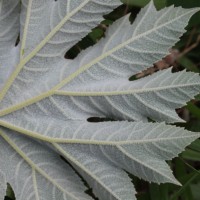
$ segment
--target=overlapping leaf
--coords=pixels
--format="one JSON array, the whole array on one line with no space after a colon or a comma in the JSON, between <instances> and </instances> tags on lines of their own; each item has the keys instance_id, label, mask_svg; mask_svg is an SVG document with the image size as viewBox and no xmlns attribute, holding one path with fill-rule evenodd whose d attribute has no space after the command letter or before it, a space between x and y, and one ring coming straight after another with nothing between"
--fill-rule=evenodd
<instances>
[{"instance_id":1,"label":"overlapping leaf","mask_svg":"<svg viewBox=\"0 0 200 200\"><path fill-rule=\"evenodd\" d=\"M11 49L6 49L6 56L1 65L8 64L8 72L13 70L15 62L19 61L18 65L5 84L6 74L0 74L1 80L0 87L3 87L0 96L0 125L2 126L0 134L0 176L3 181L11 183L18 199L85 199L89 198L84 194L85 187L71 168L59 158L59 154L65 157L68 161L91 186L95 195L101 199L118 200L135 199L135 190L125 170L147 181L160 183L169 182L178 184L165 160L170 160L181 152L185 147L199 136L179 128L160 123L147 123L148 118L158 121L173 122L182 121L176 114L175 109L182 106L200 91L200 79L197 74L185 72L173 73L169 70L162 71L136 81L130 82L129 77L151 66L167 54L169 49L181 36L189 19L198 9L186 9L170 7L157 12L152 2L142 10L133 24L129 23L129 16L125 16L113 24L108 30L105 38L96 45L83 52L74 61L64 60L64 54L69 49L102 20L102 15L106 14L119 5L120 1L91 0L77 1L63 0L53 1L23 0L21 6L21 27L18 21L18 2L10 1L0 3L5 6L4 11L11 12L9 16L1 12L0 26L6 26L4 20L9 22L11 29L20 28L20 43L15 49L14 61L9 60ZM93 124L86 121L91 117L103 117L130 121L99 123ZM2 40L7 45L13 46L17 35L17 31L2 36Z\"/></svg>"}]
</instances>

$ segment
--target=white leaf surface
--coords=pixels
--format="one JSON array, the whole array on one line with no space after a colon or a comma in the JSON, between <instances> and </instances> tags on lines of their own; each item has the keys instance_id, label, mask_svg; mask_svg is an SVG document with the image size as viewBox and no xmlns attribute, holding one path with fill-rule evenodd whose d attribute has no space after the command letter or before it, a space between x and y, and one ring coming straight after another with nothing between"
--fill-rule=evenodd
<instances>
[{"instance_id":1,"label":"white leaf surface","mask_svg":"<svg viewBox=\"0 0 200 200\"><path fill-rule=\"evenodd\" d=\"M179 38L185 31L184 29L187 24L189 19L198 9L190 9L186 10L182 8L167 8L161 11L156 11L152 1L139 15L133 25L130 25L127 17L118 21L111 27L106 40L103 40L93 48L89 49L73 62L67 62L61 58L55 58L50 55L49 62L48 61L48 56L40 56L38 57L34 50L19 63L18 71L12 76L16 78L12 85L10 81L2 93L1 98L5 95L5 97L0 104L0 108L8 111L9 107L16 109L20 107L25 103L32 103L55 93L55 89L59 89L64 86L69 90L80 87L87 80L87 84L92 84L98 80L116 79L120 77L128 81L128 76L129 76L146 68L151 66L155 61L159 60L167 54L169 48L177 42ZM123 32L121 28L126 27L126 34L119 34ZM121 75L116 76L111 72L118 71ZM57 48L55 44L53 48L48 48L47 52ZM109 1L108 4L116 4L115 1ZM125 62L120 61L121 59L127 61L129 65ZM34 64L29 68L28 65L32 63ZM112 60L113 57L118 59ZM139 68L137 71L137 65ZM130 69L136 69L135 71ZM104 0L104 5L106 5ZM114 28L116 32L113 31Z\"/></svg>"},{"instance_id":2,"label":"white leaf surface","mask_svg":"<svg viewBox=\"0 0 200 200\"><path fill-rule=\"evenodd\" d=\"M53 145L55 149L65 157L79 172L89 184L92 188L94 193L101 199L114 200L135 200L135 191L130 179L126 173L121 169L113 165L113 163L108 161L103 158L100 158L84 148L82 149L77 146L65 145L59 145L54 143Z\"/></svg>"},{"instance_id":3,"label":"white leaf surface","mask_svg":"<svg viewBox=\"0 0 200 200\"><path fill-rule=\"evenodd\" d=\"M69 67L67 66L70 62L64 58L65 53L74 45L90 32L92 28L96 27L103 19L103 15L107 14L122 3L118 0L98 0L100 1L92 0L61 0L57 1L53 0L22 0L21 23L21 50L20 61L13 74L10 82L6 85L0 96L0 100L10 86L10 88L6 96L2 102L1 103L0 108L7 107L17 103L21 103L25 100L27 100L49 90L54 86L59 83L61 77L64 70L68 70ZM52 80L52 74L54 77Z\"/></svg>"},{"instance_id":4,"label":"white leaf surface","mask_svg":"<svg viewBox=\"0 0 200 200\"><path fill-rule=\"evenodd\" d=\"M6 181L5 176L1 171L0 169L0 197L3 198L6 194Z\"/></svg>"},{"instance_id":5,"label":"white leaf surface","mask_svg":"<svg viewBox=\"0 0 200 200\"><path fill-rule=\"evenodd\" d=\"M101 81L91 85L83 84L79 88L75 88L69 91L66 89L56 91L58 96L53 97L52 99L59 108L70 117L78 119L93 117L108 117L116 119L121 119L139 121L147 121L148 118L158 121L163 121L170 123L182 121L175 111L175 109L180 108L188 101L200 92L200 79L198 74L185 72L173 73L172 74L171 69L167 69L136 81L131 82L127 80L120 79L116 80ZM40 103L45 109L46 102L49 100L45 100Z\"/></svg>"},{"instance_id":6,"label":"white leaf surface","mask_svg":"<svg viewBox=\"0 0 200 200\"><path fill-rule=\"evenodd\" d=\"M163 123L159 124L146 124L137 122L133 123L127 122L115 123L106 122L108 123L101 123L98 125L81 124L74 132L73 141L62 139L62 141L57 141L63 150L59 151L67 158L67 154L74 158L78 158L83 166L87 163L93 163L90 154L94 155L101 160L107 160L117 167L125 170L143 179L151 182L162 183L168 182L178 184L165 160L169 160L177 156L181 152L182 152L187 145L199 137L200 135L191 133L183 129L172 126L167 126ZM96 165L95 169L101 171L101 165ZM62 153L64 149L66 153Z\"/></svg>"},{"instance_id":7,"label":"white leaf surface","mask_svg":"<svg viewBox=\"0 0 200 200\"><path fill-rule=\"evenodd\" d=\"M23 122L27 121L26 118L36 118L40 116L47 116L55 118L59 118L69 120L86 120L91 117L103 117L112 118L118 120L127 120L142 121L146 122L149 118L158 121L164 121L169 123L176 122L183 122L174 110L180 108L189 100L199 93L200 89L200 79L198 74L182 71L184 72L171 73L171 69L167 69L155 74L133 82L123 81L124 80L109 82L111 84L98 82L94 85L83 85L78 91L74 90L70 91L61 90L57 91L57 95L52 96L25 108L2 117L7 121L12 120L11 124L15 123L15 119Z\"/></svg>"},{"instance_id":8,"label":"white leaf surface","mask_svg":"<svg viewBox=\"0 0 200 200\"><path fill-rule=\"evenodd\" d=\"M15 47L15 45L19 32L19 8L20 10L19 4L19 0L1 0L0 3L0 75L0 90L1 90L5 82L14 69L15 65L18 63L19 59L19 46Z\"/></svg>"},{"instance_id":9,"label":"white leaf surface","mask_svg":"<svg viewBox=\"0 0 200 200\"><path fill-rule=\"evenodd\" d=\"M183 129L161 123L123 122L108 122L95 124L82 121L68 121L56 119L42 118L35 119L35 117L31 118L27 114L22 120L17 120L17 118L9 124L4 121L0 121L3 126L7 126L24 134L55 144L64 144L65 151L67 154L71 153L80 152L72 155L78 157L81 152L87 152L86 155L92 153L96 157L104 160L105 159L117 166L135 175L148 181L160 183L169 182L177 184L177 182L174 178L168 166L165 162L165 160L169 160L177 156L181 152L182 152L187 145L199 137L200 135L198 134L191 133ZM13 127L9 126L13 123Z\"/></svg>"},{"instance_id":10,"label":"white leaf surface","mask_svg":"<svg viewBox=\"0 0 200 200\"><path fill-rule=\"evenodd\" d=\"M42 199L55 200L87 200L91 198L83 193L86 189L80 179L71 168L68 164L64 163L61 159L58 154L56 154L51 150L34 141L29 139L22 136L17 135L13 132L9 131L5 129L0 129L0 145L1 149L0 154L0 171L6 175L6 180L10 183L13 188L15 192L16 199L21 200L38 200Z\"/></svg>"},{"instance_id":11,"label":"white leaf surface","mask_svg":"<svg viewBox=\"0 0 200 200\"><path fill-rule=\"evenodd\" d=\"M24 43L24 56L30 54L34 49L41 41L45 40L45 46L40 50L36 56L43 58L50 58L51 61L53 57L59 57L60 60L64 55L67 50L68 50L82 38L88 34L91 30L93 28L99 24L103 20L102 16L112 11L113 9L121 4L121 2L116 0L98 0L100 1L92 0L61 0L57 1L53 0L44 0L40 1L36 0L22 0L21 25L21 32L23 32L21 39ZM48 36L50 38L45 38ZM48 35L51 34L51 37Z\"/></svg>"},{"instance_id":12,"label":"white leaf surface","mask_svg":"<svg viewBox=\"0 0 200 200\"><path fill-rule=\"evenodd\" d=\"M168 54L169 54L169 50L179 39L185 31L185 27L191 17L198 9L190 9L186 10L180 7L177 8L171 7L166 8L160 11L156 11L152 0L140 13L133 24L130 24L128 15L118 20L109 28L105 39L102 39L96 46L85 51L75 60L70 64L73 66L73 72L76 71L74 74L65 80L66 85L63 83L62 85L64 89L70 91L79 88L86 84L91 85L98 82L98 84L105 82L112 85L111 81L127 81L130 76L138 73L152 66L155 62L160 60ZM63 79L68 76L68 71L63 75Z\"/></svg>"}]
</instances>

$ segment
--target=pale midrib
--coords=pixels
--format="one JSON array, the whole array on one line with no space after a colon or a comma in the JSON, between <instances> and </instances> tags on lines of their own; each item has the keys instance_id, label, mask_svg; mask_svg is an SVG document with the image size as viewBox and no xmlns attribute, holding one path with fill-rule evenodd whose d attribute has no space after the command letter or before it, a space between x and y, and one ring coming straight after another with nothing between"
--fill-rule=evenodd
<instances>
[{"instance_id":1,"label":"pale midrib","mask_svg":"<svg viewBox=\"0 0 200 200\"><path fill-rule=\"evenodd\" d=\"M5 110L0 111L0 116L2 116L10 113L20 109L24 107L32 104L43 99L48 97L52 95L58 90L71 81L80 74L94 65L106 57L130 43L155 31L163 27L176 21L186 15L192 13L200 9L194 9L191 11L187 12L172 20L148 31L140 35L130 39L114 48L106 53L98 57L91 62L87 64L72 74L67 78L62 81L50 90L42 94L32 98L28 100L18 104L5 109ZM4 96L14 80L16 76L14 75L17 75L21 69L17 69L18 71L18 73L16 74L12 74L8 82L5 87L2 91L0 97L0 102ZM30 56L30 60L33 56L32 55L34 51L24 59L29 59L28 57ZM28 61L24 60L21 61L26 63Z\"/></svg>"},{"instance_id":2,"label":"pale midrib","mask_svg":"<svg viewBox=\"0 0 200 200\"><path fill-rule=\"evenodd\" d=\"M38 139L42 141L50 143L67 144L76 144L95 145L101 145L110 146L123 145L140 144L144 144L151 143L167 141L174 140L182 139L187 138L192 138L192 137L196 138L200 137L200 134L192 134L187 136L171 137L167 138L163 138L143 139L139 139L133 140L129 139L128 141L124 140L125 141L107 141L101 140L101 141L93 139L92 140L80 139L72 139L58 138L54 138L46 136L44 136L36 132L30 131L28 130L3 121L0 121L0 125L6 128L16 131L21 134L28 136L32 138Z\"/></svg>"},{"instance_id":3,"label":"pale midrib","mask_svg":"<svg viewBox=\"0 0 200 200\"><path fill-rule=\"evenodd\" d=\"M39 173L45 178L49 181L55 186L62 192L65 194L66 194L75 200L79 200L60 186L42 170L34 164L34 162L25 155L25 153L20 150L15 143L11 141L11 139L7 136L1 131L0 130L0 135L14 150L29 164L31 168Z\"/></svg>"},{"instance_id":4,"label":"pale midrib","mask_svg":"<svg viewBox=\"0 0 200 200\"><path fill-rule=\"evenodd\" d=\"M23 58L23 56L26 43L27 35L28 31L28 27L31 15L31 9L33 1L34 0L29 0L27 11L26 19L23 34L24 32L23 36L21 48L20 53L20 62Z\"/></svg>"},{"instance_id":5,"label":"pale midrib","mask_svg":"<svg viewBox=\"0 0 200 200\"><path fill-rule=\"evenodd\" d=\"M154 88L140 89L127 90L121 91L106 91L100 92L102 91L96 92L81 92L65 91L59 90L55 91L55 95L75 96L91 96L89 97L96 96L109 96L126 95L139 94L143 93L154 92L162 91L171 89L188 87L195 86L200 86L200 83L195 83L191 84L185 84L179 85L167 86Z\"/></svg>"},{"instance_id":6,"label":"pale midrib","mask_svg":"<svg viewBox=\"0 0 200 200\"><path fill-rule=\"evenodd\" d=\"M77 8L70 13L66 15L60 23L45 37L43 41L42 40L38 46L36 46L36 47L30 54L20 61L20 62L17 66L15 71L12 74L6 83L4 87L1 92L0 97L0 101L3 99L10 87L19 73L26 63L30 61L45 45L61 28L67 21L68 20L74 15L87 4L90 0L87 0L83 2L85 3L80 4Z\"/></svg>"},{"instance_id":7,"label":"pale midrib","mask_svg":"<svg viewBox=\"0 0 200 200\"><path fill-rule=\"evenodd\" d=\"M199 86L200 84L200 83L195 83L191 84L186 84L171 86L160 87L156 88L138 89L129 90L121 91L116 91L98 92L82 92L64 91L58 90L54 91L50 91L48 92L26 101L21 104L15 105L8 108L4 110L0 111L0 117L18 110L24 107L28 106L41 100L50 96L55 95L75 96L83 97L87 97L110 96L125 95L129 95L145 93L152 92L157 92L171 89L188 87L195 86Z\"/></svg>"},{"instance_id":8,"label":"pale midrib","mask_svg":"<svg viewBox=\"0 0 200 200\"><path fill-rule=\"evenodd\" d=\"M69 160L84 171L86 173L90 176L97 182L106 190L107 190L108 193L112 194L113 197L117 199L115 200L120 200L113 192L113 191L108 188L100 179L95 176L96 175L91 174L91 172L82 165L79 163L81 162L79 162L70 155L63 150L58 144L52 143L52 144L57 151L58 151Z\"/></svg>"},{"instance_id":9,"label":"pale midrib","mask_svg":"<svg viewBox=\"0 0 200 200\"><path fill-rule=\"evenodd\" d=\"M32 171L33 183L35 192L36 200L40 200L39 195L37 183L36 174L34 169L32 169Z\"/></svg>"}]
</instances>

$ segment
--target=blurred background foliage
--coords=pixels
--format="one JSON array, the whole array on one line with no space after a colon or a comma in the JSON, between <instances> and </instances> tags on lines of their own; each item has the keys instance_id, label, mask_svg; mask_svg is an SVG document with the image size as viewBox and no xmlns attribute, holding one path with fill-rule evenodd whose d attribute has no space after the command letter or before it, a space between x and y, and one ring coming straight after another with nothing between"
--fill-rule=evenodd
<instances>
[{"instance_id":1,"label":"blurred background foliage","mask_svg":"<svg viewBox=\"0 0 200 200\"><path fill-rule=\"evenodd\" d=\"M171 162L169 164L173 170L176 177L182 185L182 187L169 184L164 184L160 185L154 184L150 184L130 175L136 187L138 200L200 200L200 140L198 140L193 143L177 158L176 158ZM192 71L198 73L200 72L200 12L193 16L187 28L187 32L183 35L180 41L170 50L171 54L156 64L148 70L132 77L130 80L143 77L144 76L166 68L173 67L173 71L180 71L185 69L188 71ZM140 9L146 5L150 0L121 0L124 4L109 15L105 16L105 20L97 27L93 29L91 33L66 53L66 58L71 59L75 58L80 52L82 50L97 43L99 39L105 36L105 32L108 26L118 19L131 11L131 21L133 21ZM177 112L181 118L185 119L186 123L176 124L177 126L181 126L192 131L200 132L200 94L183 108L178 109ZM157 9L172 5L179 6L186 8L200 7L200 0L154 0ZM14 200L14 195L9 185L8 187L6 200ZM87 193L92 194L92 190L88 190Z\"/></svg>"}]
</instances>

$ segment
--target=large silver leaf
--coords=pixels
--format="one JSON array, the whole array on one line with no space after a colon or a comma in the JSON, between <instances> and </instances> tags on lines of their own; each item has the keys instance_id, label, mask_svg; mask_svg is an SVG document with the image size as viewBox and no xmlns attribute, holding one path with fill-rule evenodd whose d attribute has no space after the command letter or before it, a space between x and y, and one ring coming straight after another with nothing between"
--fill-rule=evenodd
<instances>
[{"instance_id":1,"label":"large silver leaf","mask_svg":"<svg viewBox=\"0 0 200 200\"><path fill-rule=\"evenodd\" d=\"M52 60L53 57L59 57L60 60L64 56L65 52L71 48L75 44L83 37L89 33L91 29L98 25L103 19L103 16L111 11L122 3L118 0L101 0L97 1L93 0L61 0L57 1L53 0L22 0L21 23L21 31L23 34L21 38L23 46L22 48L24 56L26 56L31 53L35 48L38 45L43 41L44 47L38 52L37 56Z\"/></svg>"},{"instance_id":2,"label":"large silver leaf","mask_svg":"<svg viewBox=\"0 0 200 200\"><path fill-rule=\"evenodd\" d=\"M0 170L0 198L3 198L6 194L6 181L5 176Z\"/></svg>"},{"instance_id":3,"label":"large silver leaf","mask_svg":"<svg viewBox=\"0 0 200 200\"><path fill-rule=\"evenodd\" d=\"M5 129L0 129L0 145L1 149L0 154L0 170L2 175L3 173L6 177L6 181L10 183L14 190L15 194L17 200L37 200L41 199L50 200L87 200L91 198L83 193L86 189L80 179L71 168L70 166L62 161L60 157L51 150L34 141L29 139L22 136L17 135L13 132L9 131Z\"/></svg>"},{"instance_id":4,"label":"large silver leaf","mask_svg":"<svg viewBox=\"0 0 200 200\"><path fill-rule=\"evenodd\" d=\"M179 154L187 145L199 137L199 134L195 134L173 126L168 126L162 123L158 124L152 123L130 122L110 122L93 124L83 121L69 121L58 119L50 119L49 117L37 118L26 115L23 118L18 120L19 117L13 118L14 120L9 123L1 121L0 122L3 125L18 131L22 133L53 144L61 144L62 148L64 146L66 153L79 158L79 154L75 152L87 152L85 157L90 153L94 154L97 158L105 159L112 163L118 167L124 169L129 172L134 174L139 177L149 181L160 183L168 182L177 183L172 174L171 171L165 161L173 158ZM10 124L14 124L11 128Z\"/></svg>"},{"instance_id":5,"label":"large silver leaf","mask_svg":"<svg viewBox=\"0 0 200 200\"><path fill-rule=\"evenodd\" d=\"M62 154L92 187L95 194L101 199L118 200L135 199L135 191L131 184L130 180L124 170L146 180L159 183L169 182L179 184L173 176L171 170L165 161L174 157L182 151L184 147L200 136L178 128L156 123L145 123L149 117L154 120L170 122L181 121L174 110L180 107L199 92L200 84L199 76L185 71L173 74L169 69L133 82L128 81L129 77L151 66L167 54L169 49L181 36L189 19L199 9L167 8L157 12L152 2L140 12L135 22L131 26L128 15L114 23L109 29L106 35L98 44L82 53L74 61L64 60L64 52L77 42L102 20L101 16L119 5L120 1L90 0L79 1L61 0L56 1L23 0L21 11L21 42L20 61L15 71L7 81L0 94L0 125L12 130L2 129L0 143L0 158L7 155L5 163L0 159L1 173L6 175L6 181L11 183L17 194L19 200L31 198L37 200L39 195L44 199L84 199L88 198L84 193L85 188L81 185L80 181L71 169L58 158L58 154ZM112 122L93 124L86 121L91 117L109 117L117 120L144 121L142 122ZM50 148L44 147L43 143L38 143L34 140L43 141ZM10 166L17 165L17 171ZM26 139L22 134L30 137ZM19 188L20 184L24 185ZM92 13L92 9L96 14Z\"/></svg>"},{"instance_id":6,"label":"large silver leaf","mask_svg":"<svg viewBox=\"0 0 200 200\"><path fill-rule=\"evenodd\" d=\"M60 77L65 69L67 69L68 60L64 59L65 52L90 32L92 28L98 25L103 19L102 15L107 14L122 3L118 0L75 0L77 1L69 0L61 0L57 1L53 0L22 0L21 23L21 46L20 61L16 69L7 83L0 95L0 100L4 96L7 90L8 90L6 97L1 103L0 107L3 108L22 102L49 90L60 81Z\"/></svg>"},{"instance_id":7,"label":"large silver leaf","mask_svg":"<svg viewBox=\"0 0 200 200\"><path fill-rule=\"evenodd\" d=\"M182 8L176 8L172 7L166 8L160 11L156 11L152 0L140 13L133 24L130 24L128 15L118 20L109 28L105 39L101 40L98 45L85 51L69 65L74 66L73 71L77 71L73 75L69 76L68 72L67 70L62 78L69 77L59 86L63 86L66 90L70 90L73 88L78 88L86 84L90 85L96 83L97 81L108 82L108 84L113 80L117 80L121 79L127 81L130 76L138 73L152 66L155 62L160 60L168 54L169 54L169 49L178 41L180 36L185 32L185 28L190 18L198 9L190 9L186 10Z\"/></svg>"},{"instance_id":8,"label":"large silver leaf","mask_svg":"<svg viewBox=\"0 0 200 200\"><path fill-rule=\"evenodd\" d=\"M139 121L147 121L148 118L159 121L165 121L169 123L182 121L175 111L175 109L180 108L188 101L200 92L200 79L198 74L185 72L173 73L169 70L164 70L155 74L133 82L120 79L106 82L98 82L88 85L84 84L78 88L74 88L69 91L64 89L57 91L57 95L51 97L40 102L42 108L48 112L48 105L54 105L52 109L56 114L60 111L70 119L84 119L92 117L107 117L117 119L121 119ZM36 109L34 105L30 109Z\"/></svg>"},{"instance_id":9,"label":"large silver leaf","mask_svg":"<svg viewBox=\"0 0 200 200\"><path fill-rule=\"evenodd\" d=\"M112 200L135 200L135 191L130 179L126 173L121 169L117 167L111 162L101 157L95 155L90 151L86 148L81 149L77 146L60 145L53 142L53 147L67 159L79 172L89 184L92 188L94 193L101 199Z\"/></svg>"},{"instance_id":10,"label":"large silver leaf","mask_svg":"<svg viewBox=\"0 0 200 200\"><path fill-rule=\"evenodd\" d=\"M108 85L103 83L92 85L84 85L76 90L69 91L61 90L57 91L57 95L54 95L46 99L5 116L0 117L9 123L14 124L20 120L21 125L24 129L25 124L24 122L28 119L39 118L39 116L48 116L53 119L57 118L69 120L86 120L91 117L107 117L122 120L147 121L148 118L159 121L174 122L182 121L175 111L176 108L180 108L200 91L200 79L198 74L187 72L171 73L171 69L168 69L155 74L133 82L119 81L113 81Z\"/></svg>"},{"instance_id":11,"label":"large silver leaf","mask_svg":"<svg viewBox=\"0 0 200 200\"><path fill-rule=\"evenodd\" d=\"M71 91L71 88L78 88L87 81L88 84L92 84L97 83L98 80L106 80L109 84L112 80L123 79L127 82L129 76L146 68L152 65L155 61L159 60L167 54L169 49L179 38L185 30L184 29L189 19L198 9L191 9L187 10L182 8L176 8L170 7L158 12L151 2L139 15L132 26L126 17L120 20L113 25L107 35L107 39L103 40L97 45L79 56L79 58L72 62L65 62L61 57L59 60L52 55L48 56L42 55L42 58L34 54L34 50L29 56L25 57L19 65L18 70L23 69L17 76L17 71L13 74L12 78L2 92L1 97L5 96L0 105L3 110L1 113L7 113L20 108L25 105L33 103L44 98L52 95L59 89L63 87ZM31 64L33 62L32 70L27 69L27 65ZM51 50L53 48L48 48L47 52ZM41 70L47 70L47 72L41 72ZM14 81L12 85L9 90L10 84ZM118 71L117 76L115 71ZM124 33L124 29L126 29L125 34ZM50 62L47 61L49 57ZM13 79L16 77L15 82Z\"/></svg>"},{"instance_id":12,"label":"large silver leaf","mask_svg":"<svg viewBox=\"0 0 200 200\"><path fill-rule=\"evenodd\" d=\"M19 33L19 8L20 10L19 4L19 0L1 0L0 3L0 90L1 90L5 82L8 78L9 76L12 72L16 64L18 63L19 59L19 46L15 48L15 44Z\"/></svg>"}]
</instances>

